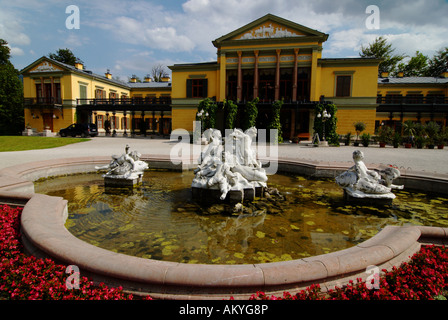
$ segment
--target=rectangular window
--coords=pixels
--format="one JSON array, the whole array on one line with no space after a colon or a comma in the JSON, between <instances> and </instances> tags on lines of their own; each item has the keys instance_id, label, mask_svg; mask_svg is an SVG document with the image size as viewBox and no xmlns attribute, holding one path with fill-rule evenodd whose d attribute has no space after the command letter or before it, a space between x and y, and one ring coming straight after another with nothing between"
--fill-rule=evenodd
<instances>
[{"instance_id":1,"label":"rectangular window","mask_svg":"<svg viewBox=\"0 0 448 320\"><path fill-rule=\"evenodd\" d=\"M79 86L80 94L80 99L87 99L87 86L83 85L81 85Z\"/></svg>"},{"instance_id":2,"label":"rectangular window","mask_svg":"<svg viewBox=\"0 0 448 320\"><path fill-rule=\"evenodd\" d=\"M97 127L98 129L102 129L104 128L103 121L103 115L98 115L97 118Z\"/></svg>"},{"instance_id":3,"label":"rectangular window","mask_svg":"<svg viewBox=\"0 0 448 320\"><path fill-rule=\"evenodd\" d=\"M351 94L351 76L347 75L343 75L345 76L337 76L336 93L336 97L349 97Z\"/></svg>"},{"instance_id":4,"label":"rectangular window","mask_svg":"<svg viewBox=\"0 0 448 320\"><path fill-rule=\"evenodd\" d=\"M208 93L207 94L208 89L207 87L208 83L208 79L187 79L187 91L186 89L187 98L206 98Z\"/></svg>"}]
</instances>

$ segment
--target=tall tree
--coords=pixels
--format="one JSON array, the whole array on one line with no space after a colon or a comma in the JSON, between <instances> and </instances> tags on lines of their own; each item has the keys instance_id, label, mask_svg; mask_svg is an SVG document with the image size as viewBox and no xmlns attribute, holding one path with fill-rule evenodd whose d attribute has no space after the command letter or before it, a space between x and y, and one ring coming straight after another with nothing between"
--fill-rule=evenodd
<instances>
[{"instance_id":1,"label":"tall tree","mask_svg":"<svg viewBox=\"0 0 448 320\"><path fill-rule=\"evenodd\" d=\"M374 42L370 44L366 47L362 46L359 55L364 58L375 58L384 60L379 65L378 75L380 76L382 72L387 72L391 73L395 71L397 64L403 60L407 56L403 54L399 55L394 54L395 48L392 48L392 45L388 43L386 38L381 36L376 38Z\"/></svg>"},{"instance_id":2,"label":"tall tree","mask_svg":"<svg viewBox=\"0 0 448 320\"><path fill-rule=\"evenodd\" d=\"M162 64L158 64L154 66L153 67L151 71L151 76L154 82L161 82L163 77L167 77L168 76L168 72L167 72Z\"/></svg>"},{"instance_id":3,"label":"tall tree","mask_svg":"<svg viewBox=\"0 0 448 320\"><path fill-rule=\"evenodd\" d=\"M399 64L397 68L397 72L403 72L404 77L411 77L409 76L419 77L426 76L428 73L428 64L429 58L418 51L416 51L415 56L411 57L411 58L406 64L402 63Z\"/></svg>"},{"instance_id":4,"label":"tall tree","mask_svg":"<svg viewBox=\"0 0 448 320\"><path fill-rule=\"evenodd\" d=\"M443 72L448 71L448 47L444 47L446 48L441 49L434 55L432 59L429 60L429 62L427 74L428 76L439 77Z\"/></svg>"},{"instance_id":5,"label":"tall tree","mask_svg":"<svg viewBox=\"0 0 448 320\"><path fill-rule=\"evenodd\" d=\"M19 73L10 61L10 49L7 45L8 43L4 40L0 38L0 135L19 135L24 128L23 88L22 80L19 77Z\"/></svg>"},{"instance_id":6,"label":"tall tree","mask_svg":"<svg viewBox=\"0 0 448 320\"><path fill-rule=\"evenodd\" d=\"M67 49L58 49L55 53L51 53L47 56L52 59L66 64L74 66L76 63L80 63L84 64L82 60L74 55L74 54L70 49L66 48Z\"/></svg>"}]
</instances>

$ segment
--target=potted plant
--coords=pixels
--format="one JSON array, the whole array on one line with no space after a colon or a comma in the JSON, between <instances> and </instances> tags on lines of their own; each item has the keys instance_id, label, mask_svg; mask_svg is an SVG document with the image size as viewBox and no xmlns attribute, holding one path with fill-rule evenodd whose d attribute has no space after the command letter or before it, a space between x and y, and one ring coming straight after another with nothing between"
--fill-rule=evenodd
<instances>
[{"instance_id":1,"label":"potted plant","mask_svg":"<svg viewBox=\"0 0 448 320\"><path fill-rule=\"evenodd\" d=\"M345 146L349 146L350 145L351 137L351 132L348 132L345 136Z\"/></svg>"},{"instance_id":2,"label":"potted plant","mask_svg":"<svg viewBox=\"0 0 448 320\"><path fill-rule=\"evenodd\" d=\"M381 126L378 131L377 133L377 137L379 144L380 147L385 147L387 143L391 142L393 134L393 129L387 126Z\"/></svg>"},{"instance_id":3,"label":"potted plant","mask_svg":"<svg viewBox=\"0 0 448 320\"><path fill-rule=\"evenodd\" d=\"M421 133L422 134L418 134L415 138L415 145L416 145L418 149L422 149L426 144L426 137Z\"/></svg>"},{"instance_id":4,"label":"potted plant","mask_svg":"<svg viewBox=\"0 0 448 320\"><path fill-rule=\"evenodd\" d=\"M438 133L435 138L435 142L438 148L439 149L443 149L448 138L448 133L446 129L446 127L442 127Z\"/></svg>"},{"instance_id":5,"label":"potted plant","mask_svg":"<svg viewBox=\"0 0 448 320\"><path fill-rule=\"evenodd\" d=\"M406 136L405 144L405 148L411 148L413 144L415 135L416 135L415 127L415 123L413 121L409 120L408 120L403 123L403 132Z\"/></svg>"},{"instance_id":6,"label":"potted plant","mask_svg":"<svg viewBox=\"0 0 448 320\"><path fill-rule=\"evenodd\" d=\"M354 144L355 146L359 146L359 136L361 132L365 130L366 126L367 125L363 122L359 121L354 124L354 127L357 133L357 138Z\"/></svg>"},{"instance_id":7,"label":"potted plant","mask_svg":"<svg viewBox=\"0 0 448 320\"><path fill-rule=\"evenodd\" d=\"M427 147L430 149L434 149L435 145L435 140L438 133L439 133L440 127L436 122L432 121L431 121L425 125L425 131L427 135Z\"/></svg>"},{"instance_id":8,"label":"potted plant","mask_svg":"<svg viewBox=\"0 0 448 320\"><path fill-rule=\"evenodd\" d=\"M371 135L367 133L365 133L361 135L361 140L364 147L368 147L370 143Z\"/></svg>"},{"instance_id":9,"label":"potted plant","mask_svg":"<svg viewBox=\"0 0 448 320\"><path fill-rule=\"evenodd\" d=\"M392 144L394 148L398 148L399 146L402 142L402 137L400 133L396 131L395 131L392 138Z\"/></svg>"}]
</instances>

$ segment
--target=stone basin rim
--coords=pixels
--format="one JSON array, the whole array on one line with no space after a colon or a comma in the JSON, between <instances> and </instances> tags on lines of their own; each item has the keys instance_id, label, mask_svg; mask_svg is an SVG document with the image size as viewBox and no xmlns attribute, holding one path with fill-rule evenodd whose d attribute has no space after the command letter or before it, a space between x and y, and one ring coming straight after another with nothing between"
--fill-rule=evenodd
<instances>
[{"instance_id":1,"label":"stone basin rim","mask_svg":"<svg viewBox=\"0 0 448 320\"><path fill-rule=\"evenodd\" d=\"M84 157L76 158L51 160L44 162L34 162L1 170L0 201L21 202L24 206L21 223L23 243L28 253L43 257L50 257L61 263L77 265L96 281L114 285L121 285L125 290L164 299L223 299L231 297L245 299L258 290L262 290L269 294L282 294L283 291L296 292L314 283L321 284L323 291L347 283L349 279L364 278L368 275L365 272L367 266L372 265L387 269L408 260L410 256L419 250L422 243L448 244L448 228L411 226L402 227L388 226L373 237L353 247L327 254L294 260L259 264L223 265L188 264L162 261L140 258L117 253L91 245L73 236L64 226L67 215L67 201L61 198L35 194L33 182L39 178L53 176L63 173L73 173L92 172L95 165L109 162L108 157ZM298 173L310 174L319 177L332 176L347 168L342 165L336 165L332 171L330 163L323 164L289 159L283 161L279 159L279 171L291 172L296 167ZM182 170L189 170L193 168L193 163L173 165L166 156L142 156L142 160L149 162L151 168ZM405 181L414 177L420 181L424 175L408 172L405 176Z\"/></svg>"}]
</instances>

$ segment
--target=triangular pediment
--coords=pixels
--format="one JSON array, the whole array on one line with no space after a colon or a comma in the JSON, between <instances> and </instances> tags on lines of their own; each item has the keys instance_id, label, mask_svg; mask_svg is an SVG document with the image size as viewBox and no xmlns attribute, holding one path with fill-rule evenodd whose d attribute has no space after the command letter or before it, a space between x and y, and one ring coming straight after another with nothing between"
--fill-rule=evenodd
<instances>
[{"instance_id":1,"label":"triangular pediment","mask_svg":"<svg viewBox=\"0 0 448 320\"><path fill-rule=\"evenodd\" d=\"M254 40L267 39L304 38L315 37L321 38L323 42L328 38L327 34L306 27L288 20L276 16L271 14L268 14L263 17L256 20L232 32L217 39L212 43L216 46L223 42L232 41Z\"/></svg>"},{"instance_id":2,"label":"triangular pediment","mask_svg":"<svg viewBox=\"0 0 448 320\"><path fill-rule=\"evenodd\" d=\"M69 71L72 67L51 59L45 56L44 56L39 59L33 62L33 63L21 70L21 74L28 73L43 73L60 72Z\"/></svg>"},{"instance_id":3,"label":"triangular pediment","mask_svg":"<svg viewBox=\"0 0 448 320\"><path fill-rule=\"evenodd\" d=\"M63 69L55 64L48 61L43 61L28 71L31 73L44 72L54 72L63 71Z\"/></svg>"}]
</instances>

